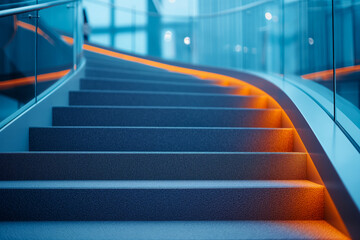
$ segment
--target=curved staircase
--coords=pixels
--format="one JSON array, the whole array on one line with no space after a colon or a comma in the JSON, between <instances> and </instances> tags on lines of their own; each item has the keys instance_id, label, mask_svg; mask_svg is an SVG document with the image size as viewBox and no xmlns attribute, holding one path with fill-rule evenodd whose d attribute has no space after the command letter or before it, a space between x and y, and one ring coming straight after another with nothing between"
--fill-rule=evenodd
<instances>
[{"instance_id":1,"label":"curved staircase","mask_svg":"<svg viewBox=\"0 0 360 240\"><path fill-rule=\"evenodd\" d=\"M29 152L0 154L0 193L0 239L272 239L348 239L343 234L324 220L324 186L306 180L306 153L294 152L294 129L282 127L282 114L280 109L270 108L266 95L253 95L247 86L227 87L216 86L214 82L92 53L86 52L87 63L86 76L81 81L81 90L69 93L69 106L53 107L53 127L32 127L29 131Z\"/></svg>"}]
</instances>

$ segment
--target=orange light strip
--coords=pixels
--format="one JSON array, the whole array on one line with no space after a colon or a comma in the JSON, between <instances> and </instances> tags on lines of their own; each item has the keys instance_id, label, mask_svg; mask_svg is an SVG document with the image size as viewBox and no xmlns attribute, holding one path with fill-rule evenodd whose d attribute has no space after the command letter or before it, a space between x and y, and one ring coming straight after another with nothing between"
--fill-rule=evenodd
<instances>
[{"instance_id":1,"label":"orange light strip","mask_svg":"<svg viewBox=\"0 0 360 240\"><path fill-rule=\"evenodd\" d=\"M3 81L0 82L0 89L3 90L18 86L33 84L35 81L35 76L28 76L30 77L26 77L9 80ZM37 81L39 82L43 82L55 80L60 78L64 76L70 72L70 69L66 69L61 71L43 74L38 75L37 77Z\"/></svg>"},{"instance_id":2,"label":"orange light strip","mask_svg":"<svg viewBox=\"0 0 360 240\"><path fill-rule=\"evenodd\" d=\"M87 44L83 44L83 49L88 51L95 52L100 54L133 62L139 63L150 66L158 68L177 73L191 75L201 79L208 80L212 80L217 82L215 83L222 86L226 86L235 85L240 86L247 87L253 90L252 94L253 93L266 95L266 93L250 84L241 80L235 78L220 74L198 70L181 67L163 63L141 58L120 53L101 48L93 46Z\"/></svg>"},{"instance_id":3,"label":"orange light strip","mask_svg":"<svg viewBox=\"0 0 360 240\"><path fill-rule=\"evenodd\" d=\"M28 23L22 21L16 20L15 24L17 27L21 27L30 31L34 32L36 31L36 27L35 26ZM43 30L41 30L38 26L37 33L40 35L44 38L49 42L52 44L54 44L53 38L52 40Z\"/></svg>"},{"instance_id":4,"label":"orange light strip","mask_svg":"<svg viewBox=\"0 0 360 240\"><path fill-rule=\"evenodd\" d=\"M332 70L327 70L313 73L302 75L302 79L303 78L311 80L317 79L321 79L324 81L331 80L333 76L333 70L331 69ZM354 65L356 66L351 66L347 67L339 68L336 69L336 75L339 76L348 74L353 72L360 71L360 65Z\"/></svg>"},{"instance_id":5,"label":"orange light strip","mask_svg":"<svg viewBox=\"0 0 360 240\"><path fill-rule=\"evenodd\" d=\"M66 35L61 35L62 40L69 44L70 45L72 45L74 41L72 37L64 36Z\"/></svg>"}]
</instances>

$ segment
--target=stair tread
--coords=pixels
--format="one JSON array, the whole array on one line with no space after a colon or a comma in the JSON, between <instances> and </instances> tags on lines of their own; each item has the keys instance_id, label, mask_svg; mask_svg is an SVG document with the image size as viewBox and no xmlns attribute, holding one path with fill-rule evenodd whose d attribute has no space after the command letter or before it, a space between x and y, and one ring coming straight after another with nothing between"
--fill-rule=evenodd
<instances>
[{"instance_id":1,"label":"stair tread","mask_svg":"<svg viewBox=\"0 0 360 240\"><path fill-rule=\"evenodd\" d=\"M100 240L104 239L111 240L125 239L130 240L152 240L156 239L160 240L171 239L175 240L196 239L202 240L257 239L330 239L349 239L325 221L319 220L317 221L310 220L306 221L119 221L115 222L111 221L87 221L79 222L75 221L67 222L0 222L0 237L7 239L40 239L53 240L57 239L90 240L95 239Z\"/></svg>"},{"instance_id":2,"label":"stair tread","mask_svg":"<svg viewBox=\"0 0 360 240\"><path fill-rule=\"evenodd\" d=\"M187 78L185 79L173 77L165 78L156 78L152 79L142 78L141 77L137 78L132 78L125 76L115 76L117 77L111 76L85 76L81 79L92 81L90 80L105 81L113 81L117 82L117 81L121 82L122 81L129 81L149 83L154 82L169 84L173 83L175 84L179 83L180 84L194 84L206 86L208 85L213 86L218 86L214 84L217 82L214 80L203 79L193 78Z\"/></svg>"},{"instance_id":3,"label":"stair tread","mask_svg":"<svg viewBox=\"0 0 360 240\"><path fill-rule=\"evenodd\" d=\"M113 129L192 129L196 130L197 129L202 130L200 129L207 130L205 129L214 130L227 130L231 129L246 130L270 130L287 131L291 131L294 129L290 128L281 128L259 127L172 127L150 126L51 126L49 127L30 127L30 129L68 129L66 128L75 129L92 129L97 128L95 129L101 128L106 129L110 128Z\"/></svg>"},{"instance_id":4,"label":"stair tread","mask_svg":"<svg viewBox=\"0 0 360 240\"><path fill-rule=\"evenodd\" d=\"M108 152L80 153L38 152L30 153L18 153L0 154L0 168L4 170L0 172L0 180L246 180L285 180L306 179L306 153L216 153L144 152ZM30 167L28 162L32 163Z\"/></svg>"},{"instance_id":5,"label":"stair tread","mask_svg":"<svg viewBox=\"0 0 360 240\"><path fill-rule=\"evenodd\" d=\"M229 89L244 88L244 86L228 87L230 86L219 86L214 84L210 84L214 82L207 80L201 80L209 84L204 84L196 82L173 82L169 81L167 82L163 81L151 80L129 79L115 79L107 78L109 79L104 78L88 77L84 78L82 78L81 81L98 82L111 83L115 82L116 83L139 83L148 85L149 84L169 85L174 86L184 86L205 87L210 87L222 89Z\"/></svg>"},{"instance_id":6,"label":"stair tread","mask_svg":"<svg viewBox=\"0 0 360 240\"><path fill-rule=\"evenodd\" d=\"M141 126L194 127L281 127L281 109L257 109L253 108L249 109L243 108L210 108L200 107L196 108L176 107L159 107L153 106L145 107L137 106L133 107L129 106L119 107L105 107L93 106L89 107L83 106L78 106L74 107L53 107L53 126Z\"/></svg>"},{"instance_id":7,"label":"stair tread","mask_svg":"<svg viewBox=\"0 0 360 240\"><path fill-rule=\"evenodd\" d=\"M235 189L239 188L243 189L256 188L276 188L280 189L297 188L323 188L323 186L308 180L199 180L161 180L163 181L145 180L140 181L138 180L95 180L66 181L68 180L36 181L32 180L30 181L0 181L0 189Z\"/></svg>"},{"instance_id":8,"label":"stair tread","mask_svg":"<svg viewBox=\"0 0 360 240\"><path fill-rule=\"evenodd\" d=\"M264 95L246 95L224 94L208 93L168 91L167 92L161 91L135 91L107 90L103 91L95 90L84 90L80 91L69 91L69 105L98 105L137 106L194 106L225 107L268 108L268 98Z\"/></svg>"},{"instance_id":9,"label":"stair tread","mask_svg":"<svg viewBox=\"0 0 360 240\"><path fill-rule=\"evenodd\" d=\"M41 150L50 151L54 150L65 151L189 151L203 152L208 151L223 151L227 152L234 151L242 152L246 151L265 152L289 152L293 151L293 128L254 128L232 127L141 127L137 126L113 127L100 127L96 126L92 127L71 127L33 127L29 129L29 150Z\"/></svg>"},{"instance_id":10,"label":"stair tread","mask_svg":"<svg viewBox=\"0 0 360 240\"><path fill-rule=\"evenodd\" d=\"M225 97L242 98L266 98L266 96L264 95L242 95L234 94L214 93L200 93L186 92L182 92L152 91L142 91L122 90L82 90L78 91L70 91L70 93L100 93L105 94L105 93L126 94L138 94L159 95L175 95L175 96L179 95L184 96L182 95L199 96L221 96Z\"/></svg>"},{"instance_id":11,"label":"stair tread","mask_svg":"<svg viewBox=\"0 0 360 240\"><path fill-rule=\"evenodd\" d=\"M277 112L281 112L281 110L280 109L272 108L244 108L238 107L240 108L230 107L205 107L183 106L112 106L107 105L103 106L93 105L72 105L70 106L57 106L52 108L61 109L114 109L166 109L164 110L169 109L179 110L183 109L188 110L186 109L195 110L204 110L225 111L266 111Z\"/></svg>"},{"instance_id":12,"label":"stair tread","mask_svg":"<svg viewBox=\"0 0 360 240\"><path fill-rule=\"evenodd\" d=\"M99 151L100 152L93 151L85 152L87 151L75 152L68 152L46 151L33 151L29 152L0 152L0 157L4 156L15 155L21 156L34 155L44 155L48 154L59 155L97 155L95 154L104 155L122 155L126 154L142 155L146 154L153 155L169 155L167 154L176 155L220 155L259 155L307 155L303 152L224 152L196 152L186 151L182 152L170 151L160 151L162 152L154 151L123 151L119 152L115 151L116 152L106 151L107 152Z\"/></svg>"}]
</instances>

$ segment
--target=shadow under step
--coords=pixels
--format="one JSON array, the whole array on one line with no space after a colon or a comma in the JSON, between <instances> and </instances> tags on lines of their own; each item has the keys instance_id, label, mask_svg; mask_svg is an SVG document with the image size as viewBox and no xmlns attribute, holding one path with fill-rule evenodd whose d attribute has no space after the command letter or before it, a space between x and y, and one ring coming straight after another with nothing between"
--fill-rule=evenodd
<instances>
[{"instance_id":1,"label":"shadow under step","mask_svg":"<svg viewBox=\"0 0 360 240\"><path fill-rule=\"evenodd\" d=\"M0 153L0 180L299 180L306 179L306 153L192 153L174 152L170 153L150 152L96 153L70 153L41 152L37 153Z\"/></svg>"},{"instance_id":2,"label":"shadow under step","mask_svg":"<svg viewBox=\"0 0 360 240\"><path fill-rule=\"evenodd\" d=\"M229 94L233 94L248 95L250 92L249 88L243 87L223 87L214 85L206 84L189 83L171 82L167 82L143 80L97 80L81 79L80 84L80 90L121 90L144 91L152 91L175 92L187 92L210 93Z\"/></svg>"},{"instance_id":3,"label":"shadow under step","mask_svg":"<svg viewBox=\"0 0 360 240\"><path fill-rule=\"evenodd\" d=\"M228 108L200 108L162 107L54 107L52 112L53 116L53 126L151 126L174 127L256 127L281 128L281 111L278 109L250 109Z\"/></svg>"},{"instance_id":4,"label":"shadow under step","mask_svg":"<svg viewBox=\"0 0 360 240\"><path fill-rule=\"evenodd\" d=\"M169 151L216 152L293 152L293 129L289 128L202 128L168 127L39 127L39 128L29 128L29 147L30 151Z\"/></svg>"},{"instance_id":5,"label":"shadow under step","mask_svg":"<svg viewBox=\"0 0 360 240\"><path fill-rule=\"evenodd\" d=\"M243 96L219 94L191 93L158 92L134 91L73 91L69 93L69 105L99 105L106 106L104 105L113 106L181 106L204 107L226 107L249 108L267 108L267 96Z\"/></svg>"},{"instance_id":6,"label":"shadow under step","mask_svg":"<svg viewBox=\"0 0 360 240\"><path fill-rule=\"evenodd\" d=\"M36 236L36 240L56 240L61 239L84 240L147 240L152 239L166 240L170 239L175 240L237 240L272 240L277 239L300 240L298 239L307 240L323 239L332 240L342 240L349 239L332 226L325 221L312 221L307 221L151 221L129 221L113 222L109 221L103 222L96 221L90 222L0 222L1 233L2 239L27 239L31 236Z\"/></svg>"},{"instance_id":7,"label":"shadow under step","mask_svg":"<svg viewBox=\"0 0 360 240\"><path fill-rule=\"evenodd\" d=\"M290 181L285 181L0 181L0 188L1 195L0 202L0 221L124 221L162 221L203 220L323 220L324 196L324 187L306 180Z\"/></svg>"}]
</instances>

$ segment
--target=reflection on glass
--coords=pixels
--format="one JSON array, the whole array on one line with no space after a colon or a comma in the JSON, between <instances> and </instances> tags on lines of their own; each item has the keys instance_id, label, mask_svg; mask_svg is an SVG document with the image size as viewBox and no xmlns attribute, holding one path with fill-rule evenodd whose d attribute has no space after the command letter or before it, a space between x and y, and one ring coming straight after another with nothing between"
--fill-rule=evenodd
<instances>
[{"instance_id":1,"label":"reflection on glass","mask_svg":"<svg viewBox=\"0 0 360 240\"><path fill-rule=\"evenodd\" d=\"M350 132L355 140L360 143L360 62L360 35L359 31L360 27L360 1L353 1L351 2L342 0L336 2L334 10L335 14L335 38L335 52L336 60L335 64L336 68L336 120L349 132Z\"/></svg>"},{"instance_id":2,"label":"reflection on glass","mask_svg":"<svg viewBox=\"0 0 360 240\"><path fill-rule=\"evenodd\" d=\"M307 1L284 2L284 75L286 79L292 81L307 92L329 112L329 114L334 115L333 86L333 46L332 31L332 2L323 0L305 0Z\"/></svg>"},{"instance_id":3,"label":"reflection on glass","mask_svg":"<svg viewBox=\"0 0 360 240\"><path fill-rule=\"evenodd\" d=\"M72 70L73 64L73 41L74 13L75 9L73 5L65 4L41 10L39 13L39 32L37 58L37 71L38 75L37 94L39 95L53 84Z\"/></svg>"},{"instance_id":4,"label":"reflection on glass","mask_svg":"<svg viewBox=\"0 0 360 240\"><path fill-rule=\"evenodd\" d=\"M352 135L356 132L355 138L360 138L360 116L359 112L360 98L360 0L309 0L295 1L291 0L269 1L244 0L240 1L202 0L163 1L156 7L153 0L120 1L108 1L116 4L103 4L98 0L85 1L86 7L98 14L89 15L92 31L90 39L123 50L177 61L272 74L292 83L303 90L327 111L330 117L339 123ZM101 27L97 20L97 16L106 16L107 22L101 21ZM142 33L140 38L137 33ZM360 139L355 140L360 144Z\"/></svg>"},{"instance_id":5,"label":"reflection on glass","mask_svg":"<svg viewBox=\"0 0 360 240\"><path fill-rule=\"evenodd\" d=\"M35 56L35 22L36 18L31 18L28 16L36 16L36 13L30 13L15 15L0 18L0 27L1 31L0 40L0 122L10 116L27 103L34 101L35 93L35 89L34 85L35 81L35 66L34 62Z\"/></svg>"},{"instance_id":6,"label":"reflection on glass","mask_svg":"<svg viewBox=\"0 0 360 240\"><path fill-rule=\"evenodd\" d=\"M80 61L82 54L82 42L83 35L82 30L83 10L80 3L74 2L53 6L33 12L27 12L12 16L0 17L0 27L1 31L0 40L0 129L4 126L20 113L38 101L39 98L52 91L51 86L70 72L75 70L77 65ZM12 8L9 4L33 5L39 3L52 2L47 0L40 0L32 2L26 1L9 0L0 2L0 11L6 9ZM24 9L21 8L13 11L21 11ZM3 15L8 13L5 11Z\"/></svg>"}]
</instances>

